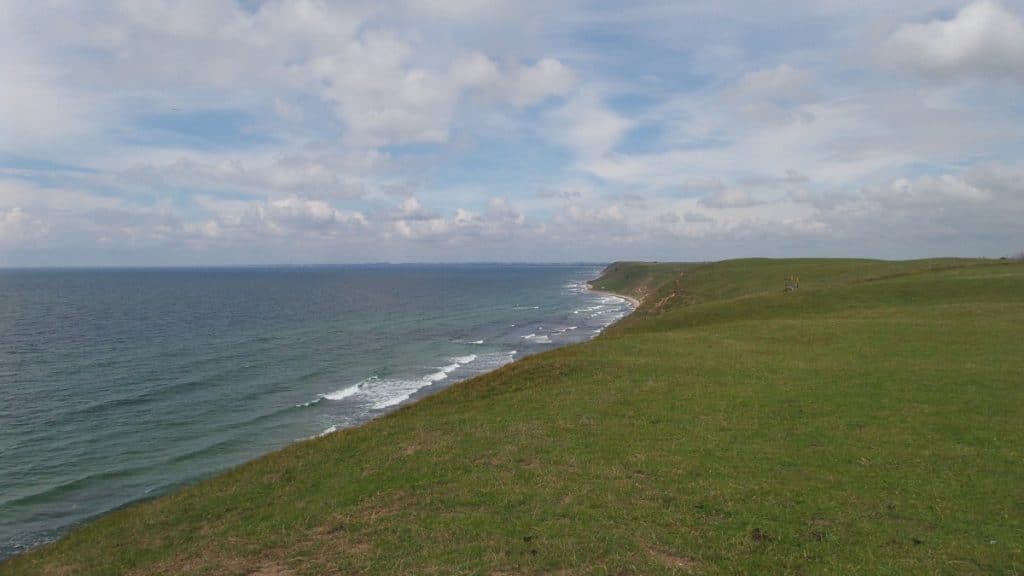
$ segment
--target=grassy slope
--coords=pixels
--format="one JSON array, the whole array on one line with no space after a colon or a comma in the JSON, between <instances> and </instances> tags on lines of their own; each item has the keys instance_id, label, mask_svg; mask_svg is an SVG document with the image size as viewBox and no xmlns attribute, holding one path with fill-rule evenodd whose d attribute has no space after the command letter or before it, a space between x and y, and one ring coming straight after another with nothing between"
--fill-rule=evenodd
<instances>
[{"instance_id":1,"label":"grassy slope","mask_svg":"<svg viewBox=\"0 0 1024 576\"><path fill-rule=\"evenodd\" d=\"M0 574L69 573L316 574L474 573L655 574L663 573L1014 574L1024 571L1024 343L1024 265L973 261L884 262L835 260L742 260L690 267L650 295L637 313L588 344L540 354L460 385L370 424L290 447L176 494L115 513L56 543L0 566ZM782 294L783 278L799 273L803 287L795 294ZM635 283L621 266L606 282Z\"/></svg>"},{"instance_id":2,"label":"grassy slope","mask_svg":"<svg viewBox=\"0 0 1024 576\"><path fill-rule=\"evenodd\" d=\"M591 284L594 289L626 295L641 301L666 283L674 279L687 270L693 268L695 264L676 263L617 262L607 267L599 279L594 280Z\"/></svg>"}]
</instances>

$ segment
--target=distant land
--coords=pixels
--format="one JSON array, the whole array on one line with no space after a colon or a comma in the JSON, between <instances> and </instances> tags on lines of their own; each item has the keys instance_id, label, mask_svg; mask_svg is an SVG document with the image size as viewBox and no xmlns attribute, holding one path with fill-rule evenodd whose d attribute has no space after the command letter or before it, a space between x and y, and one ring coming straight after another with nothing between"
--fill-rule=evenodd
<instances>
[{"instance_id":1,"label":"distant land","mask_svg":"<svg viewBox=\"0 0 1024 576\"><path fill-rule=\"evenodd\" d=\"M634 574L1015 574L1024 570L1024 437L1020 433L1024 412L1024 263L1012 260L938 259L906 261L827 259L745 259L710 263L616 263L591 283L593 288L642 300L640 308L590 341L536 354L461 383L358 427L295 444L178 492L109 514L56 542L0 564L0 574Z\"/></svg>"}]
</instances>

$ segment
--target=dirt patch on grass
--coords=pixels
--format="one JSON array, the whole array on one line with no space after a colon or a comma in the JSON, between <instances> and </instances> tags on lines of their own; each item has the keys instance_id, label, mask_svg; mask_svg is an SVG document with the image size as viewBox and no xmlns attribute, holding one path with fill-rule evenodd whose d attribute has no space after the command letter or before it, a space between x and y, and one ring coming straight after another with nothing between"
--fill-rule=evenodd
<instances>
[{"instance_id":1,"label":"dirt patch on grass","mask_svg":"<svg viewBox=\"0 0 1024 576\"><path fill-rule=\"evenodd\" d=\"M407 493L399 491L384 493L363 501L356 510L346 516L351 520L372 523L380 519L398 514L403 510L412 507L415 503L415 498Z\"/></svg>"},{"instance_id":2,"label":"dirt patch on grass","mask_svg":"<svg viewBox=\"0 0 1024 576\"><path fill-rule=\"evenodd\" d=\"M77 566L67 565L59 565L55 566L51 566L45 567L42 573L45 576L71 576L80 572L79 568Z\"/></svg>"},{"instance_id":3,"label":"dirt patch on grass","mask_svg":"<svg viewBox=\"0 0 1024 576\"><path fill-rule=\"evenodd\" d=\"M255 571L250 573L250 576L292 576L294 572L281 564L276 562L273 562L265 564Z\"/></svg>"},{"instance_id":4,"label":"dirt patch on grass","mask_svg":"<svg viewBox=\"0 0 1024 576\"><path fill-rule=\"evenodd\" d=\"M143 566L130 573L137 575L193 573L198 574L220 574L233 573L257 574L253 571L258 566L264 565L257 559L247 559L221 556L217 552L205 551L193 551L189 553L178 554L166 560L149 565ZM261 576L270 576L277 573L268 573Z\"/></svg>"},{"instance_id":5,"label":"dirt patch on grass","mask_svg":"<svg viewBox=\"0 0 1024 576\"><path fill-rule=\"evenodd\" d=\"M696 574L700 572L702 568L702 563L698 560L691 557L678 555L653 547L648 547L647 552L657 562L667 567L672 568L679 569L687 573Z\"/></svg>"},{"instance_id":6,"label":"dirt patch on grass","mask_svg":"<svg viewBox=\"0 0 1024 576\"><path fill-rule=\"evenodd\" d=\"M397 446L397 455L400 457L408 457L423 452L434 452L439 450L443 451L449 448L452 442L450 436L431 430L421 428L409 435L408 440Z\"/></svg>"},{"instance_id":7,"label":"dirt patch on grass","mask_svg":"<svg viewBox=\"0 0 1024 576\"><path fill-rule=\"evenodd\" d=\"M678 296L678 292L674 291L668 295L661 299L656 303L649 308L652 313L661 313L667 308L667 304L675 300Z\"/></svg>"}]
</instances>

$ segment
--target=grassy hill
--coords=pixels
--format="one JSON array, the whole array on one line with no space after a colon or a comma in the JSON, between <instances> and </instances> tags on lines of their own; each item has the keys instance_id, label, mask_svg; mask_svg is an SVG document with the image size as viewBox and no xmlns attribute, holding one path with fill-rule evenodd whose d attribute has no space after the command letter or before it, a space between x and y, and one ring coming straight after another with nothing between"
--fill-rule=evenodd
<instances>
[{"instance_id":1,"label":"grassy hill","mask_svg":"<svg viewBox=\"0 0 1024 576\"><path fill-rule=\"evenodd\" d=\"M597 290L625 295L640 301L644 300L651 294L677 278L685 271L694 268L699 265L687 263L656 263L634 262L617 262L607 267L600 278L594 280L590 285Z\"/></svg>"},{"instance_id":2,"label":"grassy hill","mask_svg":"<svg viewBox=\"0 0 1024 576\"><path fill-rule=\"evenodd\" d=\"M732 574L1018 574L1024 565L1024 264L988 261L740 260L698 265L621 264L611 267L595 286L645 295L641 309L591 342L538 355L461 384L367 425L291 446L175 494L113 513L57 542L0 566L0 574ZM802 288L784 294L784 281L799 274Z\"/></svg>"}]
</instances>

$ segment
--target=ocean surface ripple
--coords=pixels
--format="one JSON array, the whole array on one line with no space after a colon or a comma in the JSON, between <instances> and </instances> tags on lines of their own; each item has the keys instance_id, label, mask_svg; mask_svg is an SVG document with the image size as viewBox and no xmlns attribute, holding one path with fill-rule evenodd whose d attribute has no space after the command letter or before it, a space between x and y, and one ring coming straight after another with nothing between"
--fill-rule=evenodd
<instances>
[{"instance_id":1,"label":"ocean surface ripple","mask_svg":"<svg viewBox=\"0 0 1024 576\"><path fill-rule=\"evenodd\" d=\"M632 309L621 299L588 292L585 284L602 270L596 265L381 265L320 267L0 271L0 560L58 537L73 526L137 500L159 495L293 442L359 424L450 385L540 351L589 339Z\"/></svg>"}]
</instances>

